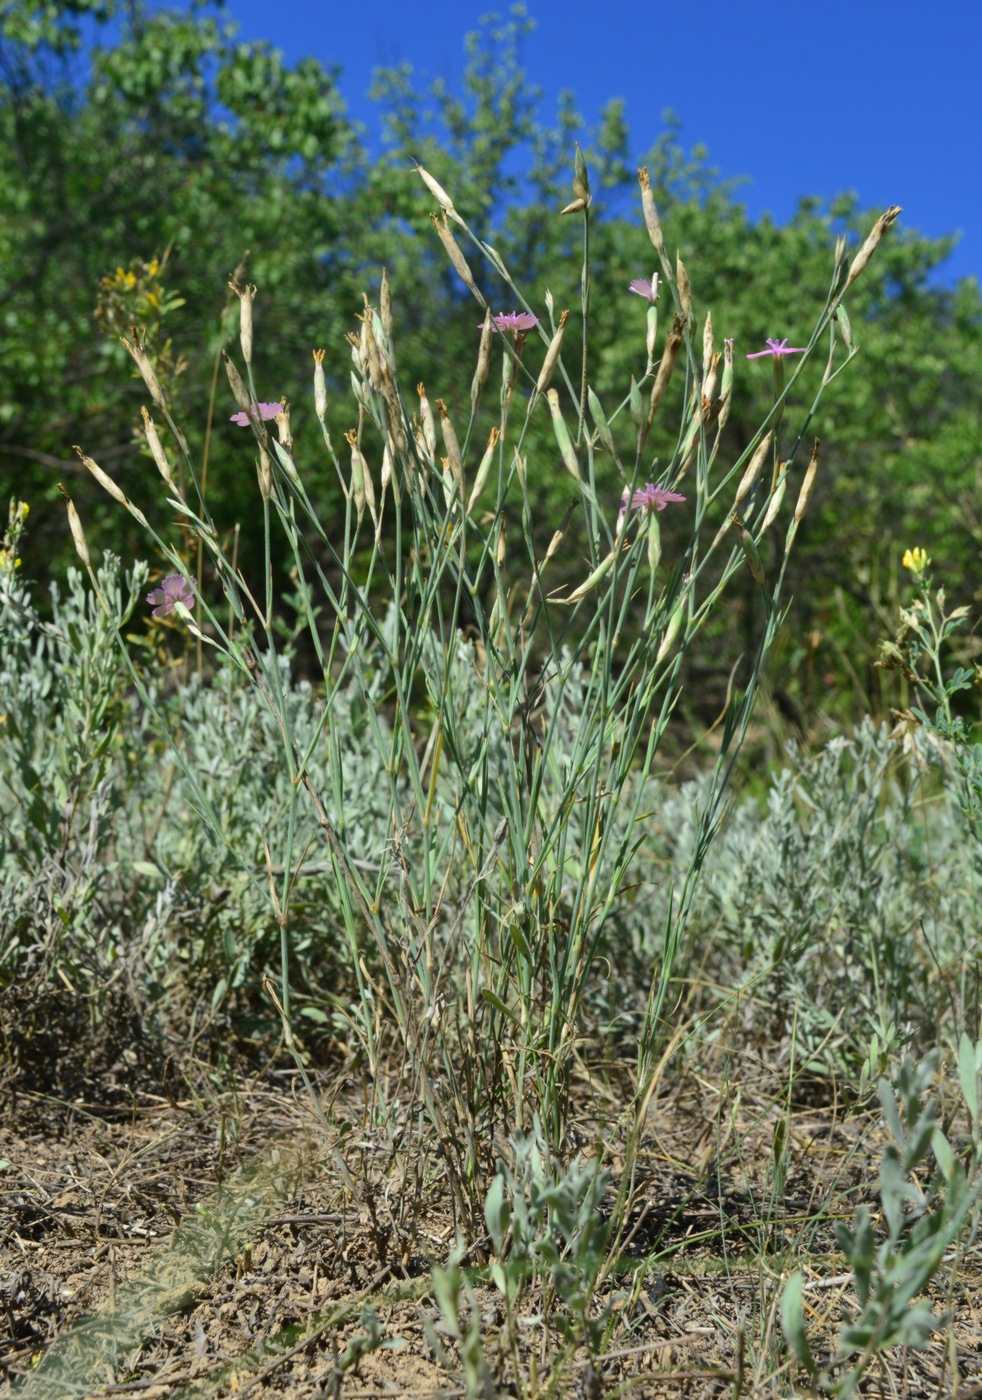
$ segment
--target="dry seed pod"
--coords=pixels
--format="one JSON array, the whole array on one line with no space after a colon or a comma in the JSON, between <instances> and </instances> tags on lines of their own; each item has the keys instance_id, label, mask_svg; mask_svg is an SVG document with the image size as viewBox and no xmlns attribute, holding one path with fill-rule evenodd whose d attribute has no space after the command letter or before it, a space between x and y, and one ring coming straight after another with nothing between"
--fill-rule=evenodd
<instances>
[{"instance_id":1,"label":"dry seed pod","mask_svg":"<svg viewBox=\"0 0 982 1400\"><path fill-rule=\"evenodd\" d=\"M565 325L568 318L568 310L564 310L561 315L556 332L547 350L536 384L536 392L540 394L545 391L551 379L561 350Z\"/></svg>"},{"instance_id":2,"label":"dry seed pod","mask_svg":"<svg viewBox=\"0 0 982 1400\"><path fill-rule=\"evenodd\" d=\"M445 212L442 218L436 214L431 213L430 218L443 246L453 266L462 280L481 305L486 308L487 302L477 286L472 273L448 226Z\"/></svg>"},{"instance_id":3,"label":"dry seed pod","mask_svg":"<svg viewBox=\"0 0 982 1400\"><path fill-rule=\"evenodd\" d=\"M673 327L666 340L661 362L652 387L648 416L648 425L652 422L654 415L666 392L683 339L685 320L676 312L673 323Z\"/></svg>"},{"instance_id":4,"label":"dry seed pod","mask_svg":"<svg viewBox=\"0 0 982 1400\"><path fill-rule=\"evenodd\" d=\"M129 500L118 486L92 459L85 455L79 446L73 444L73 449L82 461L89 472L110 496L130 512L143 528L149 528L147 520L141 511Z\"/></svg>"},{"instance_id":5,"label":"dry seed pod","mask_svg":"<svg viewBox=\"0 0 982 1400\"><path fill-rule=\"evenodd\" d=\"M426 452L432 462L436 462L437 444L435 421L431 407L426 394L425 385L420 381L417 385L417 390L420 400L420 408L421 422Z\"/></svg>"},{"instance_id":6,"label":"dry seed pod","mask_svg":"<svg viewBox=\"0 0 982 1400\"><path fill-rule=\"evenodd\" d=\"M891 206L884 214L879 217L852 264L849 271L843 291L847 289L862 273L875 252L884 235L902 211L902 206Z\"/></svg>"},{"instance_id":7,"label":"dry seed pod","mask_svg":"<svg viewBox=\"0 0 982 1400\"><path fill-rule=\"evenodd\" d=\"M687 322L692 319L692 301L691 290L688 275L678 253L677 252L676 273L676 280L682 313Z\"/></svg>"},{"instance_id":8,"label":"dry seed pod","mask_svg":"<svg viewBox=\"0 0 982 1400\"><path fill-rule=\"evenodd\" d=\"M759 444L750 461L739 484L734 502L734 513L750 491L757 479L770 451L773 433L769 430Z\"/></svg>"},{"instance_id":9,"label":"dry seed pod","mask_svg":"<svg viewBox=\"0 0 982 1400\"><path fill-rule=\"evenodd\" d=\"M293 444L288 404L284 401L280 410L275 419L277 427L279 442L292 454Z\"/></svg>"},{"instance_id":10,"label":"dry seed pod","mask_svg":"<svg viewBox=\"0 0 982 1400\"><path fill-rule=\"evenodd\" d=\"M643 211L646 227L653 245L661 257L665 257L665 246L653 194L651 190L649 173L646 167L639 167L638 176L641 193Z\"/></svg>"},{"instance_id":11,"label":"dry seed pod","mask_svg":"<svg viewBox=\"0 0 982 1400\"><path fill-rule=\"evenodd\" d=\"M152 455L159 472L167 485L175 494L179 493L155 426L146 407L142 405L141 414L143 418L145 435Z\"/></svg>"},{"instance_id":12,"label":"dry seed pod","mask_svg":"<svg viewBox=\"0 0 982 1400\"><path fill-rule=\"evenodd\" d=\"M60 483L58 488L66 503L71 534L79 557L86 569L91 569L91 561L80 519L71 498Z\"/></svg>"},{"instance_id":13,"label":"dry seed pod","mask_svg":"<svg viewBox=\"0 0 982 1400\"><path fill-rule=\"evenodd\" d=\"M132 342L124 337L120 337L121 342L134 360L155 403L162 409L166 410L166 406L163 393L155 372L146 354L144 344L140 341L135 328L131 332L134 338ZM244 403L240 403L240 407L249 408L248 397Z\"/></svg>"},{"instance_id":14,"label":"dry seed pod","mask_svg":"<svg viewBox=\"0 0 982 1400\"><path fill-rule=\"evenodd\" d=\"M467 505L468 514L472 513L482 493L493 463L496 449L500 436L499 429L494 425L491 429L486 449L479 466Z\"/></svg>"},{"instance_id":15,"label":"dry seed pod","mask_svg":"<svg viewBox=\"0 0 982 1400\"><path fill-rule=\"evenodd\" d=\"M485 316L482 326L477 363L471 389L471 400L472 408L476 407L478 398L487 378L490 366L492 337L494 333L494 325L491 316Z\"/></svg>"},{"instance_id":16,"label":"dry seed pod","mask_svg":"<svg viewBox=\"0 0 982 1400\"><path fill-rule=\"evenodd\" d=\"M261 448L260 455L257 465L257 474L260 491L264 501L268 501L272 493L272 478L271 461L267 452Z\"/></svg>"},{"instance_id":17,"label":"dry seed pod","mask_svg":"<svg viewBox=\"0 0 982 1400\"><path fill-rule=\"evenodd\" d=\"M820 440L817 436L814 440L812 455L802 483L794 513L794 525L799 525L805 513L813 488L818 466Z\"/></svg>"},{"instance_id":18,"label":"dry seed pod","mask_svg":"<svg viewBox=\"0 0 982 1400\"><path fill-rule=\"evenodd\" d=\"M252 364L253 333L253 324L252 307L258 290L255 284L241 284L233 277L228 284L231 290L239 297L240 307L240 341L244 362L248 365Z\"/></svg>"},{"instance_id":19,"label":"dry seed pod","mask_svg":"<svg viewBox=\"0 0 982 1400\"><path fill-rule=\"evenodd\" d=\"M463 500L464 489L462 459L458 439L447 407L443 399L437 399L437 407L441 421L441 429L451 474L461 500Z\"/></svg>"},{"instance_id":20,"label":"dry seed pod","mask_svg":"<svg viewBox=\"0 0 982 1400\"><path fill-rule=\"evenodd\" d=\"M391 291L386 269L383 268L381 277L379 310L382 324L388 344L389 354L392 354L392 337L393 327L391 297Z\"/></svg>"},{"instance_id":21,"label":"dry seed pod","mask_svg":"<svg viewBox=\"0 0 982 1400\"><path fill-rule=\"evenodd\" d=\"M706 317L703 334L703 377L704 381L703 396L706 397L705 381L708 377L714 358L714 336L711 310Z\"/></svg>"},{"instance_id":22,"label":"dry seed pod","mask_svg":"<svg viewBox=\"0 0 982 1400\"><path fill-rule=\"evenodd\" d=\"M579 586L565 598L557 598L556 602L567 603L575 603L598 586L609 572L617 557L618 552L616 548L611 551Z\"/></svg>"},{"instance_id":23,"label":"dry seed pod","mask_svg":"<svg viewBox=\"0 0 982 1400\"><path fill-rule=\"evenodd\" d=\"M248 414L251 409L251 402L249 394L243 381L236 368L227 353L223 350L222 355L233 396L241 409Z\"/></svg>"},{"instance_id":24,"label":"dry seed pod","mask_svg":"<svg viewBox=\"0 0 982 1400\"><path fill-rule=\"evenodd\" d=\"M422 166L414 162L414 167L429 191L443 208L450 210L454 208L452 199L442 186Z\"/></svg>"}]
</instances>

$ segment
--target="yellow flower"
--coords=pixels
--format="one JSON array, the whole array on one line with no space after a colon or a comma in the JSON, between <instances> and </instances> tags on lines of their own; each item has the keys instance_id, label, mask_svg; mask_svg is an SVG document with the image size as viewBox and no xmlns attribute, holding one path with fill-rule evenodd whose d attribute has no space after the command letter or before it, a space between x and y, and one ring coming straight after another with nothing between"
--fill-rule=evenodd
<instances>
[{"instance_id":1,"label":"yellow flower","mask_svg":"<svg viewBox=\"0 0 982 1400\"><path fill-rule=\"evenodd\" d=\"M925 550L919 546L912 549L907 548L902 559L903 566L908 569L916 576L922 575L928 566L929 558Z\"/></svg>"}]
</instances>

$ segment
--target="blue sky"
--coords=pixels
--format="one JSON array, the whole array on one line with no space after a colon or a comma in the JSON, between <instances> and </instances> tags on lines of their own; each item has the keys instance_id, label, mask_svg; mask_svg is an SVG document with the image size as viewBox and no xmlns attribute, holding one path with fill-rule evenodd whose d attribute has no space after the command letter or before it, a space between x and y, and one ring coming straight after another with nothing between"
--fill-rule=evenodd
<instances>
[{"instance_id":1,"label":"blue sky","mask_svg":"<svg viewBox=\"0 0 982 1400\"><path fill-rule=\"evenodd\" d=\"M855 191L863 208L903 205L902 223L933 236L961 230L961 242L942 272L943 282L982 273L982 125L977 94L982 37L982 5L943 0L928 5L902 0L783 0L682 0L671 5L610 0L527 0L536 29L525 42L524 61L531 81L544 89L544 112L551 117L559 90L572 89L588 123L611 96L625 99L633 157L649 148L662 129L662 113L671 107L681 120L684 145L705 144L721 175L750 177L740 194L753 216L768 210L780 223L791 216L799 196ZM292 61L309 54L342 69L339 86L352 117L377 126L377 110L367 97L374 67L410 61L418 74L456 82L463 67L463 37L489 9L505 13L509 4L475 4L467 0L278 0L228 0L226 12L246 39L269 39Z\"/></svg>"}]
</instances>

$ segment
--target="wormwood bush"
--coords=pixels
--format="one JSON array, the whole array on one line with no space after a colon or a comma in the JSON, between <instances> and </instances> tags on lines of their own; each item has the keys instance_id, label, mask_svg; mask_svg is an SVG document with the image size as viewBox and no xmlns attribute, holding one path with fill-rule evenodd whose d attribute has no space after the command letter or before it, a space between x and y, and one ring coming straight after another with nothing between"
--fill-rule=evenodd
<instances>
[{"instance_id":1,"label":"wormwood bush","mask_svg":"<svg viewBox=\"0 0 982 1400\"><path fill-rule=\"evenodd\" d=\"M780 1042L813 1070L833 1071L856 1082L867 1060L872 1035L895 1053L904 1042L933 1044L940 1015L967 980L976 940L974 914L982 887L959 791L945 767L943 751L922 732L905 739L885 726L866 719L850 737L837 737L811 757L790 743L785 766L769 780L764 806L750 798L735 804L703 867L690 917L684 970L695 976L707 945L712 946L712 978L717 985L741 996L748 1031L773 1043ZM684 868L696 847L702 782L665 796L657 817L662 836L651 848L665 869ZM651 957L654 945L639 920L626 923L636 958ZM665 882L645 895L654 922L664 915Z\"/></svg>"},{"instance_id":2,"label":"wormwood bush","mask_svg":"<svg viewBox=\"0 0 982 1400\"><path fill-rule=\"evenodd\" d=\"M661 274L632 284L646 305L643 358L620 403L603 406L590 386L590 197L588 172L578 151L569 214L583 222L578 345L547 294L543 323L525 302L496 251L479 238L429 172L419 171L436 205L434 232L483 315L469 395L449 365L442 399L405 387L386 277L349 337L352 418L343 463L326 428L326 350L315 351L313 397L325 449L346 494L345 519L324 523L304 486L305 444L294 443L287 406L260 400L252 375L254 287L239 286L241 365L225 362L240 425L252 435L266 545L263 571L247 578L225 547L143 341L126 342L182 465L179 483L153 419L144 418L149 446L179 517L208 565L199 585L172 546L153 536L175 572L150 596L159 613L187 628L263 705L285 783L264 772L239 787L249 745L180 741L169 714L128 659L143 702L168 740L190 801L211 837L267 901L266 936L280 945L276 1002L291 1043L297 957L312 906L299 904L303 868L314 849L333 886L348 1038L360 1046L382 1120L413 1105L438 1141L463 1218L479 1227L496 1138L527 1131L536 1114L553 1149L565 1141L572 1068L583 1039L588 998L647 831L646 785L679 694L681 666L732 580L749 570L762 611L761 641L726 714L719 760L702 789L689 862L674 873L658 948L646 975L637 1071L642 1100L666 1035L665 1005L702 868L720 824L724 794L755 702L761 664L781 622L784 573L819 468L817 439L803 474L797 459L821 395L856 354L843 299L899 211L888 210L849 265L839 240L828 297L805 348L769 341L775 405L744 453L729 466L720 451L737 375L731 342L718 349L711 316L696 318L692 283L681 259L669 260L645 171L641 173L642 208ZM320 676L314 705L298 701L273 620L274 533L294 585L294 601ZM564 521L538 520L535 484L550 469L567 473L571 505ZM653 418L676 405L678 442L668 462L652 461L646 447ZM500 365L499 413L485 445L473 444L474 425L495 359ZM524 448L534 413L552 424L555 461L526 460ZM458 240L481 257L487 281L525 310L495 314ZM824 371L803 412L790 396L821 342L827 347ZM566 561L550 588L573 511L581 515L588 559ZM151 536L145 515L94 462L85 466ZM68 503L75 543L98 591L80 520ZM759 551L766 532L784 530L768 574ZM677 522L662 541L661 514L670 506ZM370 758L357 770L349 747L354 743ZM469 401L467 428L449 407ZM659 325L659 297L670 302L667 327ZM791 376L785 380L784 356L801 353ZM261 810L245 794L266 791Z\"/></svg>"}]
</instances>

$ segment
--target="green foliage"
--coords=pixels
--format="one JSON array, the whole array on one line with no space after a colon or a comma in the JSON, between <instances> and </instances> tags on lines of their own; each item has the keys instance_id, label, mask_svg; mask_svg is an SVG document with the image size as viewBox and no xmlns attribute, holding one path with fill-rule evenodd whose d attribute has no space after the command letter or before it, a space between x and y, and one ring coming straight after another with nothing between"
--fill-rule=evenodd
<instances>
[{"instance_id":1,"label":"green foliage","mask_svg":"<svg viewBox=\"0 0 982 1400\"><path fill-rule=\"evenodd\" d=\"M839 1220L835 1234L852 1274L856 1303L852 1316L841 1328L832 1370L819 1370L804 1322L801 1273L793 1275L782 1297L782 1322L787 1340L821 1392L848 1399L856 1393L867 1367L891 1347L923 1348L945 1322L922 1295L950 1252L977 1229L982 1180L977 1153L966 1170L940 1125L938 1105L928 1095L938 1071L938 1054L934 1050L918 1062L906 1058L892 1083L881 1079L878 1092L889 1135L879 1166L882 1228L877 1232L868 1208L860 1206L851 1225ZM977 1109L979 1048L963 1037L961 1078L967 1104Z\"/></svg>"},{"instance_id":2,"label":"green foliage","mask_svg":"<svg viewBox=\"0 0 982 1400\"><path fill-rule=\"evenodd\" d=\"M594 131L585 130L569 93L551 121L521 62L521 39L530 22L519 9L468 37L460 84L439 82L427 93L409 67L381 72L375 82L384 150L370 160L341 108L332 75L310 59L290 68L270 45L239 43L219 10L171 11L7 0L1 14L6 83L0 95L0 191L10 215L0 236L4 333L0 364L0 471L33 501L48 555L64 570L63 530L52 511L55 481L78 471L69 449L77 441L140 503L147 462L133 435L138 405L120 373L124 351L98 335L91 319L102 278L172 251L165 294L183 302L161 333L190 371L165 388L174 394L222 531L240 523L242 558L254 565L262 546L242 492L242 441L227 424L228 399L210 392L215 356L233 324L224 284L249 249L244 275L262 286L256 373L265 399L287 393L303 426L306 355L337 337L386 263L403 334L403 368L460 413L465 407L441 367L474 355L475 318L415 196L414 157L453 190L460 209L540 306L546 286L579 335L579 278L570 256L580 233L558 210L569 201L568 151L578 138L590 167L593 216L590 318L594 389L608 409L615 386L644 374L644 315L625 283L652 268L644 232L622 212L634 186L622 108L613 100ZM915 533L961 581L955 601L970 603L976 547L981 302L974 281L948 291L929 280L951 244L907 232L894 237L848 297L849 320L868 372L836 383L809 430L823 437L822 467L792 576L794 600L783 646L786 674L803 707L859 711L894 698L870 666L881 619L895 598L899 541ZM712 305L718 334L736 340L733 406L724 454L737 459L771 397L768 367L742 358L768 335L801 335L800 308L824 295L829 244L839 232L856 240L870 223L852 196L804 200L787 228L750 219L699 148L687 157L672 122L646 159L669 248L700 269L692 292L697 323ZM722 678L757 640L749 594L738 590L717 623L714 668ZM556 469L543 472L539 534L546 544L567 506L565 482ZM99 543L103 505L81 482L75 492ZM117 17L120 39L81 58L82 43ZM494 309L510 309L508 287L490 271L480 282ZM333 476L313 462L309 479L329 505L340 501ZM333 381L329 416L336 439L351 423ZM551 433L544 411L529 425L529 445L545 453ZM822 373L818 364L796 386L794 402L809 403ZM650 449L665 461L673 442L657 425ZM115 525L104 542L135 553L136 536L121 538ZM601 463L598 490L618 493L618 479ZM484 439L494 414L479 417L474 436ZM879 528L886 502L896 538ZM569 545L586 549L574 519Z\"/></svg>"}]
</instances>

